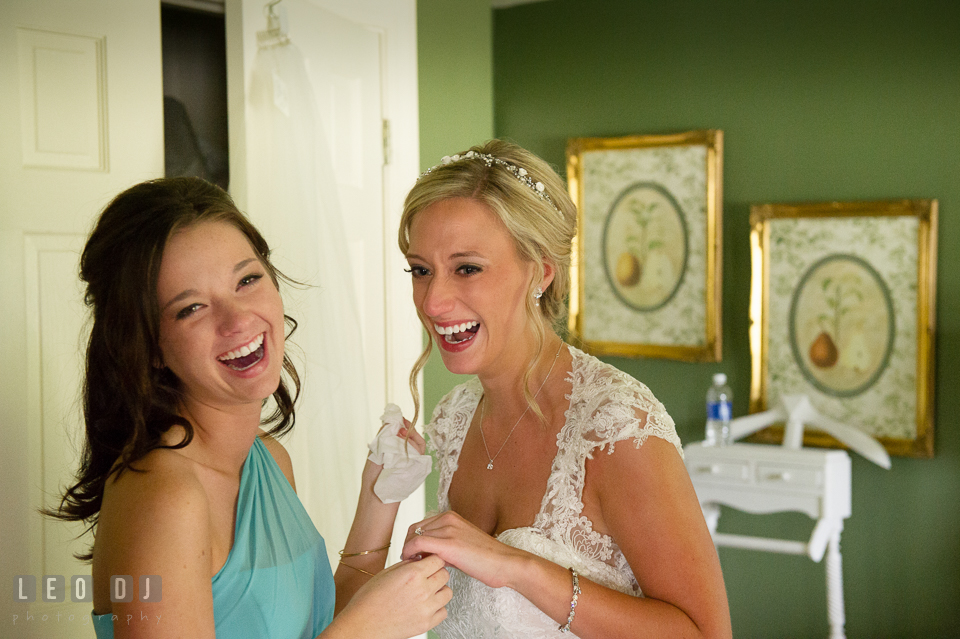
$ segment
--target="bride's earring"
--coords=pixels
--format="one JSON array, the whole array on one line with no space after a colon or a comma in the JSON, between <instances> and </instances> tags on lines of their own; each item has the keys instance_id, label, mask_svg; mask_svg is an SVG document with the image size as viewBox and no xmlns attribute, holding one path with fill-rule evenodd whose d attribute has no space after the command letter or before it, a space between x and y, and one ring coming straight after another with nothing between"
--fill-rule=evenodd
<instances>
[{"instance_id":1,"label":"bride's earring","mask_svg":"<svg viewBox=\"0 0 960 639\"><path fill-rule=\"evenodd\" d=\"M538 306L540 305L539 299L543 296L543 291L541 287L538 287L536 291L533 296L535 300L535 305Z\"/></svg>"}]
</instances>

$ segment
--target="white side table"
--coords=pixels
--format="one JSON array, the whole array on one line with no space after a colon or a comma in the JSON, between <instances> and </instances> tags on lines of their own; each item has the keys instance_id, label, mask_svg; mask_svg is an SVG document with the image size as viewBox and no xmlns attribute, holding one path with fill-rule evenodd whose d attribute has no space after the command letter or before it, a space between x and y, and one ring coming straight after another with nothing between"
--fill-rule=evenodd
<instances>
[{"instance_id":1,"label":"white side table","mask_svg":"<svg viewBox=\"0 0 960 639\"><path fill-rule=\"evenodd\" d=\"M707 447L698 442L684 447L685 461L712 536L716 545L780 553L806 555L817 563L826 555L827 609L832 639L845 639L845 620L840 543L843 521L851 515L851 467L849 455L844 451L736 443L725 446ZM802 542L716 532L721 504L757 515L796 510L805 513L817 521L809 542Z\"/></svg>"}]
</instances>

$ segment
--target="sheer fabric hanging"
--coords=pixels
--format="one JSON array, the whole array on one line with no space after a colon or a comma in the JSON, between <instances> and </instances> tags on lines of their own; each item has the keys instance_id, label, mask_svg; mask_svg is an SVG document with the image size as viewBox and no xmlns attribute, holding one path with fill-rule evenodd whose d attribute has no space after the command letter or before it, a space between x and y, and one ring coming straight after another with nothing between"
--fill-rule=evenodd
<instances>
[{"instance_id":1,"label":"sheer fabric hanging","mask_svg":"<svg viewBox=\"0 0 960 639\"><path fill-rule=\"evenodd\" d=\"M253 64L248 97L248 210L274 249L275 263L287 274L309 286L284 292L287 314L295 317L300 324L287 348L303 375L303 386L293 435L284 442L293 459L299 496L327 543L328 553L342 548L354 513L370 425L359 316L333 164L322 123L318 121L313 91L303 58L295 43L281 37L262 42Z\"/></svg>"}]
</instances>

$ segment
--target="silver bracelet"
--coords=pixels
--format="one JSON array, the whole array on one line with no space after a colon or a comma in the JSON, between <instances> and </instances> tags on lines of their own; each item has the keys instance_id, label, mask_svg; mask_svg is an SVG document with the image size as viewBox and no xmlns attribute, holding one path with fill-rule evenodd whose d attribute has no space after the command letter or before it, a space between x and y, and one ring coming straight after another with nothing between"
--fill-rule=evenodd
<instances>
[{"instance_id":1,"label":"silver bracelet","mask_svg":"<svg viewBox=\"0 0 960 639\"><path fill-rule=\"evenodd\" d=\"M559 627L559 631L562 633L570 632L572 623L575 616L575 612L578 602L578 598L581 592L579 585L579 574L572 568L568 568L572 576L573 595L570 605L570 612L566 624Z\"/></svg>"}]
</instances>

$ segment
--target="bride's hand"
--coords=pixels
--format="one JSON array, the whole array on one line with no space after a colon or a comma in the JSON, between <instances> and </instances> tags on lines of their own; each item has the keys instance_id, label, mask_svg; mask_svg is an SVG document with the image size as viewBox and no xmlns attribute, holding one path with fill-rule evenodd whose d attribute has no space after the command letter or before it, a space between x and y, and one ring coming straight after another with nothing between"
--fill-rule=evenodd
<instances>
[{"instance_id":1,"label":"bride's hand","mask_svg":"<svg viewBox=\"0 0 960 639\"><path fill-rule=\"evenodd\" d=\"M420 454L425 454L426 448L426 442L423 436L415 428L411 427L411 422L404 417L404 426L399 429L398 437L402 438L407 437L407 433L409 433L408 443Z\"/></svg>"},{"instance_id":2,"label":"bride's hand","mask_svg":"<svg viewBox=\"0 0 960 639\"><path fill-rule=\"evenodd\" d=\"M405 417L403 421L404 425L399 430L396 436L402 439L407 438L408 444L420 454L425 454L426 446L426 440L411 424ZM374 463L368 459L365 464L362 474L362 478L361 485L366 489L366 492L372 492L372 488L383 469L383 465ZM380 430L388 426L388 424L382 424ZM409 431L409 438L406 437Z\"/></svg>"},{"instance_id":3,"label":"bride's hand","mask_svg":"<svg viewBox=\"0 0 960 639\"><path fill-rule=\"evenodd\" d=\"M418 556L437 555L450 565L489 586L495 588L513 585L512 574L526 553L504 544L481 530L453 511L448 511L414 524L409 528L402 554L404 559Z\"/></svg>"}]
</instances>

